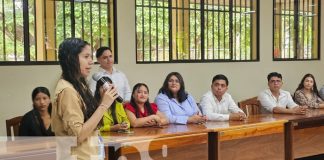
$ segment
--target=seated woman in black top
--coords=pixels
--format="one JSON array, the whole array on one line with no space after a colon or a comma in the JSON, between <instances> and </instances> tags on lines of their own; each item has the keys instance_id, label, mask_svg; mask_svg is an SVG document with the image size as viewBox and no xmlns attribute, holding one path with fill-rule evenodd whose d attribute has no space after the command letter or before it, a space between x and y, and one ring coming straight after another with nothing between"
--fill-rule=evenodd
<instances>
[{"instance_id":1,"label":"seated woman in black top","mask_svg":"<svg viewBox=\"0 0 324 160\"><path fill-rule=\"evenodd\" d=\"M43 87L38 87L34 89L32 93L33 109L24 115L21 122L19 129L19 136L54 136L54 134L51 130L51 117L50 117L52 106L50 98L50 94L47 88Z\"/></svg>"}]
</instances>

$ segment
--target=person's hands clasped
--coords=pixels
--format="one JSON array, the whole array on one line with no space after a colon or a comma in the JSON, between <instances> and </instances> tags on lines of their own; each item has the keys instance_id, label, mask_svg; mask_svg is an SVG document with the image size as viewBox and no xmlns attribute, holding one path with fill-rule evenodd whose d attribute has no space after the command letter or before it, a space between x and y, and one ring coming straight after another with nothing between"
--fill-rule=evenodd
<instances>
[{"instance_id":1,"label":"person's hands clasped","mask_svg":"<svg viewBox=\"0 0 324 160\"><path fill-rule=\"evenodd\" d=\"M188 119L188 123L203 123L207 121L207 117L205 116L200 115L196 114L194 115L189 117Z\"/></svg>"},{"instance_id":2,"label":"person's hands clasped","mask_svg":"<svg viewBox=\"0 0 324 160\"><path fill-rule=\"evenodd\" d=\"M246 115L244 113L238 112L240 113L231 113L229 119L230 120L236 120L241 121L246 119Z\"/></svg>"},{"instance_id":3,"label":"person's hands clasped","mask_svg":"<svg viewBox=\"0 0 324 160\"><path fill-rule=\"evenodd\" d=\"M114 125L115 129L118 130L125 130L129 129L129 127L127 123L126 122L122 122L122 123Z\"/></svg>"},{"instance_id":4,"label":"person's hands clasped","mask_svg":"<svg viewBox=\"0 0 324 160\"><path fill-rule=\"evenodd\" d=\"M114 101L118 96L118 93L116 88L114 87L110 87L110 88L106 90L102 97L102 98L100 106L104 106L107 110L109 108Z\"/></svg>"},{"instance_id":5,"label":"person's hands clasped","mask_svg":"<svg viewBox=\"0 0 324 160\"><path fill-rule=\"evenodd\" d=\"M161 125L161 121L160 117L159 117L156 115L152 115L148 116L149 120L143 125L146 126L156 126L154 125L160 126Z\"/></svg>"},{"instance_id":6,"label":"person's hands clasped","mask_svg":"<svg viewBox=\"0 0 324 160\"><path fill-rule=\"evenodd\" d=\"M306 114L307 110L308 107L306 106L298 106L293 108L293 113L296 114Z\"/></svg>"},{"instance_id":7,"label":"person's hands clasped","mask_svg":"<svg viewBox=\"0 0 324 160\"><path fill-rule=\"evenodd\" d=\"M162 122L161 123L161 118L159 116L155 115L152 116L153 120L153 122L154 120L157 126L161 126Z\"/></svg>"}]
</instances>

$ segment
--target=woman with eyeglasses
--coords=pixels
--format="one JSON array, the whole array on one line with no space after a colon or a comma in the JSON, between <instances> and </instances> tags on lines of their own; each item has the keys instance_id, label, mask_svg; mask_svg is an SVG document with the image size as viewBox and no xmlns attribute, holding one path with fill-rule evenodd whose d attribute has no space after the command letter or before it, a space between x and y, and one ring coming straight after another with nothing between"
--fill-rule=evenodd
<instances>
[{"instance_id":1,"label":"woman with eyeglasses","mask_svg":"<svg viewBox=\"0 0 324 160\"><path fill-rule=\"evenodd\" d=\"M170 72L167 76L155 100L159 110L160 111L165 114L168 119L169 123L183 124L192 123L201 123L207 120L206 116L203 116L200 111L193 97L185 91L184 81L180 73L176 72Z\"/></svg>"}]
</instances>

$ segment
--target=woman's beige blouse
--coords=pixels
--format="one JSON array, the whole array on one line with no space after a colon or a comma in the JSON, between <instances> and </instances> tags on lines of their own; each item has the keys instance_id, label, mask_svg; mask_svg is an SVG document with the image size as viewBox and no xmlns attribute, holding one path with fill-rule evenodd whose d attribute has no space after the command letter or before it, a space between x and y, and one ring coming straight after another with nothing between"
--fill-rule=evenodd
<instances>
[{"instance_id":1,"label":"woman's beige blouse","mask_svg":"<svg viewBox=\"0 0 324 160\"><path fill-rule=\"evenodd\" d=\"M84 107L82 98L79 94L69 82L63 79L60 79L56 87L54 100L53 104L52 115L52 129L55 133L56 136L72 136L76 138L80 135L81 130L84 123L84 116L81 108ZM88 137L85 141L76 143L76 147L71 147L71 154L73 156L77 156L77 159L84 160L91 159L91 156L98 156L98 132L93 130L92 138ZM61 143L62 147L66 147L67 145ZM70 156L70 155L58 155L61 156ZM68 141L62 141L66 143Z\"/></svg>"}]
</instances>

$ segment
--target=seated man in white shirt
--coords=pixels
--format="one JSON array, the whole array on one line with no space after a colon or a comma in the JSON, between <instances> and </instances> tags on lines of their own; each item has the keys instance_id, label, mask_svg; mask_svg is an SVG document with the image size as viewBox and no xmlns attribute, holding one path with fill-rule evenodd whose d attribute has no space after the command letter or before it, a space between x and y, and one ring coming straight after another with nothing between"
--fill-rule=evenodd
<instances>
[{"instance_id":1,"label":"seated man in white shirt","mask_svg":"<svg viewBox=\"0 0 324 160\"><path fill-rule=\"evenodd\" d=\"M260 102L262 107L261 112L264 113L277 113L296 114L305 114L306 112L307 106L298 106L293 100L290 93L281 89L283 83L282 80L282 76L281 74L276 72L272 72L267 75L269 89L267 89L263 91L259 94L258 99Z\"/></svg>"},{"instance_id":2,"label":"seated man in white shirt","mask_svg":"<svg viewBox=\"0 0 324 160\"><path fill-rule=\"evenodd\" d=\"M202 98L201 99L200 104L203 114L206 115L208 120L217 121L239 120L243 120L247 117L246 116L243 111L239 108L232 98L231 95L226 92L228 88L228 80L226 76L221 74L219 74L215 76L214 75L211 86L211 90L204 94Z\"/></svg>"},{"instance_id":3,"label":"seated man in white shirt","mask_svg":"<svg viewBox=\"0 0 324 160\"><path fill-rule=\"evenodd\" d=\"M114 67L114 57L110 48L108 47L100 47L96 52L96 58L100 65L99 67L99 71L94 74L100 74L100 77L108 77L110 78L117 89L119 96L123 98L125 103L129 101L130 101L131 96L131 92L127 77L124 73ZM90 89L94 95L96 87L97 82L95 80L91 79L89 81L89 85Z\"/></svg>"}]
</instances>

